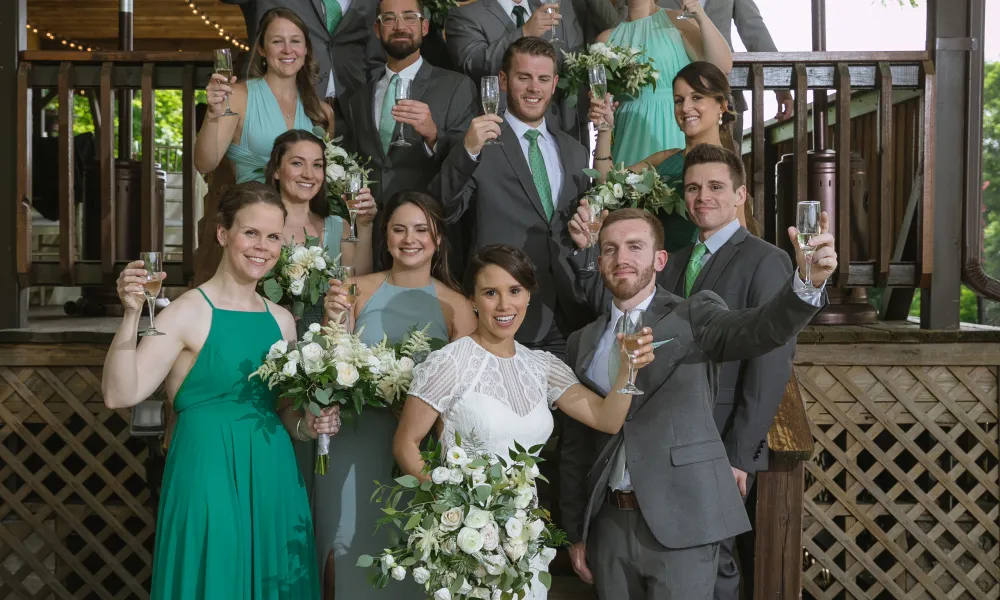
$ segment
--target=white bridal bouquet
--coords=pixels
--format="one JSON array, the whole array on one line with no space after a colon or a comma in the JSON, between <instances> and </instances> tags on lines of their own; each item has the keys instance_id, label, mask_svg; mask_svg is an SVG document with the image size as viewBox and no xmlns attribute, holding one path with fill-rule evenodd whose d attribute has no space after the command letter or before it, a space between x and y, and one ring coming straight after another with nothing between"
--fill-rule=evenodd
<instances>
[{"instance_id":1,"label":"white bridal bouquet","mask_svg":"<svg viewBox=\"0 0 1000 600\"><path fill-rule=\"evenodd\" d=\"M586 194L599 196L605 209L612 210L625 207L642 208L654 214L661 211L666 214L678 213L686 218L686 207L683 197L675 190L664 182L655 169L644 169L638 173L630 171L622 164L613 168L608 172L604 183L594 186ZM600 173L592 169L584 169L584 173L595 179L600 178Z\"/></svg>"},{"instance_id":2,"label":"white bridal bouquet","mask_svg":"<svg viewBox=\"0 0 1000 600\"><path fill-rule=\"evenodd\" d=\"M369 177L371 170L364 166L368 161L353 153L349 153L338 145L342 137L331 139L324 129L315 126L313 133L318 137L324 140L326 164L325 178L326 192L329 203L331 214L348 219L347 209L342 197L348 190L347 174L352 171L362 172L363 182L363 187L369 187L371 183Z\"/></svg>"},{"instance_id":3,"label":"white bridal bouquet","mask_svg":"<svg viewBox=\"0 0 1000 600\"><path fill-rule=\"evenodd\" d=\"M269 389L278 388L280 398L292 400L295 408L305 407L318 417L321 410L336 403L354 408L355 415L360 415L364 407L396 408L405 397L413 377L412 369L434 349L443 346L444 342L426 336L426 330L413 330L398 345L389 345L386 339L371 349L362 342L358 334L350 333L340 324L333 323L324 327L313 323L293 349L283 340L273 343L261 366L249 377L258 377L268 384ZM329 461L329 435L321 435L318 441L316 473L326 474Z\"/></svg>"},{"instance_id":4,"label":"white bridal bouquet","mask_svg":"<svg viewBox=\"0 0 1000 600\"><path fill-rule=\"evenodd\" d=\"M558 88L566 90L568 103L576 103L580 91L589 87L589 66L604 65L607 83L607 91L616 99L627 96L633 98L638 97L643 87L650 85L655 89L660 76L654 67L654 59L646 56L643 48L612 46L601 43L590 44L586 52L566 54L558 84Z\"/></svg>"},{"instance_id":5,"label":"white bridal bouquet","mask_svg":"<svg viewBox=\"0 0 1000 600\"><path fill-rule=\"evenodd\" d=\"M516 443L508 458L490 455L471 457L463 447L461 438L456 434L455 445L444 451L441 442L432 442L422 456L425 461L424 473L430 480L422 482L412 476L397 477L393 486L379 484L372 501L385 502L385 516L379 520L378 526L392 523L402 534L402 540L376 557L362 554L356 565L374 570L376 588L386 587L390 579L401 581L410 576L427 591L428 597L434 600L510 600L523 597L534 576L547 588L551 585L551 575L538 567L548 565L556 553L556 548L566 543L565 533L552 526L548 511L534 507L535 479L543 479L538 470L540 445L526 450ZM404 509L397 508L404 496L411 498Z\"/></svg>"},{"instance_id":6,"label":"white bridal bouquet","mask_svg":"<svg viewBox=\"0 0 1000 600\"><path fill-rule=\"evenodd\" d=\"M304 244L295 244L293 239L291 244L283 245L276 264L259 282L258 286L269 300L277 304L291 304L292 314L300 319L306 305L315 305L320 297L325 293L337 265L337 259L332 259L317 238L306 235Z\"/></svg>"}]
</instances>

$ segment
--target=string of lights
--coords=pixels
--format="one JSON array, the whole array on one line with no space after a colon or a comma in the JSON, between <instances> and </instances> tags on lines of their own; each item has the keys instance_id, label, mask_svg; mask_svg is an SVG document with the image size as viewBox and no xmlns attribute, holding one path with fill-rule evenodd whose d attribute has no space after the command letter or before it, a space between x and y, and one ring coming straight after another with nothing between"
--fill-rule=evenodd
<instances>
[{"instance_id":1,"label":"string of lights","mask_svg":"<svg viewBox=\"0 0 1000 600\"><path fill-rule=\"evenodd\" d=\"M57 41L71 49L88 52L100 49L69 38L58 35L37 26L29 22L26 26L28 30L35 34L37 34L50 40Z\"/></svg>"},{"instance_id":2,"label":"string of lights","mask_svg":"<svg viewBox=\"0 0 1000 600\"><path fill-rule=\"evenodd\" d=\"M226 30L213 20L193 2L186 0L181 0L182 3L187 5L194 15L200 16L205 25L216 30L219 36L223 38L234 46L244 51L248 51L249 47L241 42L233 33Z\"/></svg>"}]
</instances>

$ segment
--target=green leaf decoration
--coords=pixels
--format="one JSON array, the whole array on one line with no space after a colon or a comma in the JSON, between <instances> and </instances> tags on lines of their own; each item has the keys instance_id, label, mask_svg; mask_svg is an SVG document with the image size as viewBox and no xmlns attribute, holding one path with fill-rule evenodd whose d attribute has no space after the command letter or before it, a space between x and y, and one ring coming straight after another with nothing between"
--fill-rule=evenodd
<instances>
[{"instance_id":1,"label":"green leaf decoration","mask_svg":"<svg viewBox=\"0 0 1000 600\"><path fill-rule=\"evenodd\" d=\"M272 279L266 279L263 283L263 290L268 299L278 305L282 299L284 292L279 283L276 279L270 278Z\"/></svg>"},{"instance_id":2,"label":"green leaf decoration","mask_svg":"<svg viewBox=\"0 0 1000 600\"><path fill-rule=\"evenodd\" d=\"M365 568L371 567L374 563L374 559L372 556L365 554L359 556L357 561L356 566L360 567Z\"/></svg>"},{"instance_id":3,"label":"green leaf decoration","mask_svg":"<svg viewBox=\"0 0 1000 600\"><path fill-rule=\"evenodd\" d=\"M551 589L552 578L551 574L546 571L538 571L538 577L539 581L547 590Z\"/></svg>"},{"instance_id":4,"label":"green leaf decoration","mask_svg":"<svg viewBox=\"0 0 1000 600\"><path fill-rule=\"evenodd\" d=\"M394 479L398 484L408 489L418 488L421 482L415 477L411 475L405 475Z\"/></svg>"}]
</instances>

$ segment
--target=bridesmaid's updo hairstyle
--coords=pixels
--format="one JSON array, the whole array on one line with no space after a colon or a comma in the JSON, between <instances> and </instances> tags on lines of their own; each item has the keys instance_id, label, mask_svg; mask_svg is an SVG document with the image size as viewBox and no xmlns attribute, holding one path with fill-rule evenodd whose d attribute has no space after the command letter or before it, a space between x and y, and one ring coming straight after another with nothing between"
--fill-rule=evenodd
<instances>
[{"instance_id":1,"label":"bridesmaid's updo hairstyle","mask_svg":"<svg viewBox=\"0 0 1000 600\"><path fill-rule=\"evenodd\" d=\"M313 124L329 131L330 124L322 107L322 102L314 87L320 76L319 65L315 58L312 44L306 25L294 11L281 7L266 10L260 21L250 54L249 78L262 78L267 70L267 62L263 54L267 30L271 23L280 18L289 21L301 31L306 45L306 53L303 66L296 75L296 86L306 114Z\"/></svg>"},{"instance_id":2,"label":"bridesmaid's updo hairstyle","mask_svg":"<svg viewBox=\"0 0 1000 600\"><path fill-rule=\"evenodd\" d=\"M226 189L219 202L218 212L216 217L217 223L227 230L231 228L239 211L246 207L257 204L267 204L279 208L282 212L283 218L287 216L287 211L283 204L277 191L272 187L256 181L252 181L231 186Z\"/></svg>"},{"instance_id":3,"label":"bridesmaid's updo hairstyle","mask_svg":"<svg viewBox=\"0 0 1000 600\"><path fill-rule=\"evenodd\" d=\"M675 76L672 83L676 84L679 80L683 80L697 93L716 99L722 105L722 123L720 127L720 138L723 145L727 147L733 147L733 126L738 116L732 109L733 104L731 89L726 74L713 64L705 61L695 61L682 68Z\"/></svg>"},{"instance_id":4,"label":"bridesmaid's updo hairstyle","mask_svg":"<svg viewBox=\"0 0 1000 600\"><path fill-rule=\"evenodd\" d=\"M425 193L409 190L403 190L392 195L384 207L383 214L380 218L381 241L377 251L380 257L380 264L386 267L394 262L388 247L388 228L392 216L398 208L407 204L412 204L423 212L430 228L432 237L440 240L432 259L431 266L431 275L455 291L460 291L458 284L450 273L448 244L445 238L445 223L443 205L434 197Z\"/></svg>"},{"instance_id":5,"label":"bridesmaid's updo hairstyle","mask_svg":"<svg viewBox=\"0 0 1000 600\"><path fill-rule=\"evenodd\" d=\"M312 133L301 129L293 129L285 132L276 137L268 162L265 168L264 181L273 185L280 195L280 182L273 177L280 167L281 162L288 150L293 144L303 141L311 142L317 145L323 157L324 185L320 186L316 194L310 201L310 211L325 219L330 215L330 207L325 192L325 173L327 164L325 152L325 142Z\"/></svg>"},{"instance_id":6,"label":"bridesmaid's updo hairstyle","mask_svg":"<svg viewBox=\"0 0 1000 600\"><path fill-rule=\"evenodd\" d=\"M474 296L476 280L480 272L489 265L494 265L503 269L528 291L532 293L536 291L538 286L532 261L524 252L513 246L505 244L491 244L478 249L467 266L464 277L463 286L465 295L470 298Z\"/></svg>"}]
</instances>

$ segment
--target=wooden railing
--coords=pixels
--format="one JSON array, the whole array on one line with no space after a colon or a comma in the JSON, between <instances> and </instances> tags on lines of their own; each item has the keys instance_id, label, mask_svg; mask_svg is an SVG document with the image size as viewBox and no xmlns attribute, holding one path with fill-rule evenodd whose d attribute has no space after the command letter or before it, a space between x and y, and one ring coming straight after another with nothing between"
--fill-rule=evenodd
<instances>
[{"instance_id":1,"label":"wooden railing","mask_svg":"<svg viewBox=\"0 0 1000 600\"><path fill-rule=\"evenodd\" d=\"M193 276L196 239L193 150L195 135L194 90L205 86L211 74L212 56L208 53L176 52L98 52L26 51L21 53L18 77L18 197L20 201L17 223L17 272L22 285L97 285L113 281L124 265L135 258L116 245L121 224L116 209L116 171L114 149L114 93L120 90L140 90L142 99L141 120L142 147L141 162L140 244L143 250L163 250L163 207L153 201L156 196L154 125L155 91L159 89L183 89L183 139L180 158L183 186L183 249L181 261L164 263L168 281L183 285ZM31 260L32 138L32 92L41 89L56 90L59 101L59 149L57 163L52 168L59 178L59 261ZM74 186L73 127L73 90L83 88L97 91L90 96L97 105L95 124L98 140L101 216L99 259L81 260L78 248Z\"/></svg>"}]
</instances>

